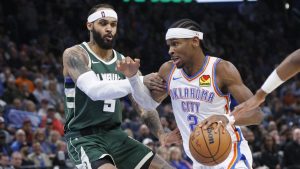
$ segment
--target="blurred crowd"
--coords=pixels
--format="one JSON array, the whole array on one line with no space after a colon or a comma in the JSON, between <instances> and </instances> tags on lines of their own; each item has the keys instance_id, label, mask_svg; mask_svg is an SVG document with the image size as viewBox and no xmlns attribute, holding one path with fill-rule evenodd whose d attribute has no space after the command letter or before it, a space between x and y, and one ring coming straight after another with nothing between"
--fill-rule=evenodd
<instances>
[{"instance_id":1,"label":"blurred crowd","mask_svg":"<svg viewBox=\"0 0 300 169\"><path fill-rule=\"evenodd\" d=\"M88 40L88 33L85 27L88 10L99 1L92 0L53 0L49 1L29 0L0 1L0 168L75 168L68 156L66 144L63 138L64 133L63 126L65 121L63 99L62 52L65 48ZM294 50L300 47L300 4L292 0L288 8L281 3L271 3L267 0L260 0L256 2L247 2L227 4L176 4L124 3L120 1L109 2L115 7L119 17L117 41L115 49L126 55L141 58L141 71L145 74L157 71L160 65L169 59L168 50L164 39L166 30L171 23L182 18L189 18L198 22L203 30L204 34L204 43L207 48L206 54L213 55L230 61L238 68L245 83L254 93L278 63ZM300 168L300 77L296 76L271 94L262 106L265 118L262 124L258 126L243 127L243 134L248 141L253 153L254 161L254 168ZM122 128L131 136L148 146L178 169L191 169L191 162L184 153L181 145L173 145L161 148L158 141L151 133L148 127L143 123L126 98L123 101L124 112ZM175 129L176 125L169 99L158 108L161 122L166 132ZM231 107L235 107L236 103L233 98Z\"/></svg>"}]
</instances>

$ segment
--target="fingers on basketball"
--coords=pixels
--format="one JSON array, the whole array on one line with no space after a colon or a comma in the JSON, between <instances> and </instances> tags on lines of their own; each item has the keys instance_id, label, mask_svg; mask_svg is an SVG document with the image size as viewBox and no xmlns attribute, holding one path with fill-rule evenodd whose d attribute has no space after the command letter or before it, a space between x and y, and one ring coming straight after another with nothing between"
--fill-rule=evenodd
<instances>
[{"instance_id":1,"label":"fingers on basketball","mask_svg":"<svg viewBox=\"0 0 300 169\"><path fill-rule=\"evenodd\" d=\"M191 134L190 136L189 145L190 151L195 160L204 165L211 166L213 166L221 163L227 159L232 147L232 142L231 137L229 133L226 129L224 133L222 132L223 128L224 127L219 127L218 132L214 132L215 128L217 128L218 123L214 123L206 129L204 129L198 126L195 129Z\"/></svg>"}]
</instances>

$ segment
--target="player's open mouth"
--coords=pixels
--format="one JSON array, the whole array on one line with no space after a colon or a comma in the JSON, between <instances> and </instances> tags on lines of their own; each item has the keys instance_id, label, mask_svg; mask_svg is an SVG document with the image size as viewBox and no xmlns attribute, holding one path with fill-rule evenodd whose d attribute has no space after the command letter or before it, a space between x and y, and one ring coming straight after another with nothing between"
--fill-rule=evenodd
<instances>
[{"instance_id":1,"label":"player's open mouth","mask_svg":"<svg viewBox=\"0 0 300 169\"><path fill-rule=\"evenodd\" d=\"M112 37L106 37L105 39L109 41L113 40L112 39Z\"/></svg>"},{"instance_id":2,"label":"player's open mouth","mask_svg":"<svg viewBox=\"0 0 300 169\"><path fill-rule=\"evenodd\" d=\"M172 60L175 65L179 63L177 62L180 62L180 58L176 57L173 57Z\"/></svg>"},{"instance_id":3,"label":"player's open mouth","mask_svg":"<svg viewBox=\"0 0 300 169\"><path fill-rule=\"evenodd\" d=\"M107 41L112 41L113 37L110 35L108 35L104 37Z\"/></svg>"}]
</instances>

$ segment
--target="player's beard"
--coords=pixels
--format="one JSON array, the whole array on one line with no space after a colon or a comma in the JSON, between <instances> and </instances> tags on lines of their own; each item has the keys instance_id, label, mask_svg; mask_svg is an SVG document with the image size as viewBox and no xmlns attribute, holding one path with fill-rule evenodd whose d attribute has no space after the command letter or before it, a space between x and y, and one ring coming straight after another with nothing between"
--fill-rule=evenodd
<instances>
[{"instance_id":1,"label":"player's beard","mask_svg":"<svg viewBox=\"0 0 300 169\"><path fill-rule=\"evenodd\" d=\"M101 33L100 33L96 31L94 30L96 29L92 29L91 31L93 35L92 35L94 40L98 46L104 49L112 49L115 43L115 36L111 35L112 36L112 40L110 41L106 40L105 37L106 36L102 37Z\"/></svg>"}]
</instances>

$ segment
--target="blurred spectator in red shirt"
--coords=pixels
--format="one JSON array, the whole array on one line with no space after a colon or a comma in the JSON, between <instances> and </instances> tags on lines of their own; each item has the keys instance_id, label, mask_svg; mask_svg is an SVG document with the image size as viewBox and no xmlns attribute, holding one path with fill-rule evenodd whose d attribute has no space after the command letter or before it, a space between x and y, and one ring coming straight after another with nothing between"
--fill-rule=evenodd
<instances>
[{"instance_id":1,"label":"blurred spectator in red shirt","mask_svg":"<svg viewBox=\"0 0 300 169\"><path fill-rule=\"evenodd\" d=\"M57 113L55 108L53 108L55 107L50 105L47 110L47 116L42 119L42 122L41 127L45 127L48 122L48 125L52 124L52 129L58 131L62 137L64 134L64 126L63 124L56 116Z\"/></svg>"}]
</instances>

